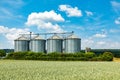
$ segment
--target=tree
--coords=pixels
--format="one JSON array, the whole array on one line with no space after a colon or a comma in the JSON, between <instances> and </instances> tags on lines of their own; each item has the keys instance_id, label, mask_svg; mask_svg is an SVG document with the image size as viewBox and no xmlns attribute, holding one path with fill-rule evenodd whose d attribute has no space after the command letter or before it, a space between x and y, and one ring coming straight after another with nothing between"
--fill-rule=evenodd
<instances>
[{"instance_id":1,"label":"tree","mask_svg":"<svg viewBox=\"0 0 120 80\"><path fill-rule=\"evenodd\" d=\"M113 54L110 52L104 52L102 56L102 59L106 61L112 61L113 59Z\"/></svg>"},{"instance_id":2,"label":"tree","mask_svg":"<svg viewBox=\"0 0 120 80\"><path fill-rule=\"evenodd\" d=\"M2 57L6 56L6 52L4 50L0 50L0 57Z\"/></svg>"}]
</instances>

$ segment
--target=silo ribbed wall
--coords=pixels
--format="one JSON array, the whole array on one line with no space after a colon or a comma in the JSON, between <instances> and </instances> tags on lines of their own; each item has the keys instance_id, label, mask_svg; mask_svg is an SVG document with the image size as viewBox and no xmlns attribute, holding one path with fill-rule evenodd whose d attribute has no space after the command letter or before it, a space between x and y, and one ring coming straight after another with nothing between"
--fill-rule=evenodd
<instances>
[{"instance_id":1,"label":"silo ribbed wall","mask_svg":"<svg viewBox=\"0 0 120 80\"><path fill-rule=\"evenodd\" d=\"M48 39L47 42L47 53L56 52L62 52L62 41L64 40L60 39Z\"/></svg>"},{"instance_id":2,"label":"silo ribbed wall","mask_svg":"<svg viewBox=\"0 0 120 80\"><path fill-rule=\"evenodd\" d=\"M15 52L22 51L20 52L29 51L29 41L25 40L15 40Z\"/></svg>"},{"instance_id":3,"label":"silo ribbed wall","mask_svg":"<svg viewBox=\"0 0 120 80\"><path fill-rule=\"evenodd\" d=\"M65 39L64 42L64 48L65 46L64 51L66 53L72 53L79 52L81 49L81 39L77 39L73 38L74 39Z\"/></svg>"},{"instance_id":4,"label":"silo ribbed wall","mask_svg":"<svg viewBox=\"0 0 120 80\"><path fill-rule=\"evenodd\" d=\"M47 41L43 40L31 40L30 45L31 43L31 51L36 52L45 52L45 42Z\"/></svg>"}]
</instances>

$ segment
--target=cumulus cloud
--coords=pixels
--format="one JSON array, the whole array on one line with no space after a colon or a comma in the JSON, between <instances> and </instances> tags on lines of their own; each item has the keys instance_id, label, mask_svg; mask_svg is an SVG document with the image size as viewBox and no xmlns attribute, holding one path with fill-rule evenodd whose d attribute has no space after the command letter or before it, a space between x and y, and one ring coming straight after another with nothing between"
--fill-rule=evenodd
<instances>
[{"instance_id":1,"label":"cumulus cloud","mask_svg":"<svg viewBox=\"0 0 120 80\"><path fill-rule=\"evenodd\" d=\"M48 11L36 13L37 12L31 13L28 17L27 22L25 24L28 26L36 26L40 29L43 29L47 31L59 32L63 31L59 25L56 23L60 22L64 22L65 21L63 17L59 14L55 13L52 9L51 11Z\"/></svg>"},{"instance_id":2,"label":"cumulus cloud","mask_svg":"<svg viewBox=\"0 0 120 80\"><path fill-rule=\"evenodd\" d=\"M92 16L94 14L90 11L85 11L86 15L88 16Z\"/></svg>"},{"instance_id":3,"label":"cumulus cloud","mask_svg":"<svg viewBox=\"0 0 120 80\"><path fill-rule=\"evenodd\" d=\"M120 24L120 17L119 17L115 20L115 24Z\"/></svg>"},{"instance_id":4,"label":"cumulus cloud","mask_svg":"<svg viewBox=\"0 0 120 80\"><path fill-rule=\"evenodd\" d=\"M108 36L105 34L96 34L92 36L98 38L104 38Z\"/></svg>"},{"instance_id":5,"label":"cumulus cloud","mask_svg":"<svg viewBox=\"0 0 120 80\"><path fill-rule=\"evenodd\" d=\"M1 34L6 37L7 40L12 41L18 37L20 35L18 34L28 33L29 31L29 29L25 28L26 29L22 29L18 28L20 29L14 28L9 28L4 26L0 26L0 34Z\"/></svg>"},{"instance_id":6,"label":"cumulus cloud","mask_svg":"<svg viewBox=\"0 0 120 80\"><path fill-rule=\"evenodd\" d=\"M74 8L69 5L59 5L59 10L62 11L66 12L67 16L70 17L75 17L73 16L77 17L81 17L82 15L82 11L77 8L79 7L74 7Z\"/></svg>"}]
</instances>

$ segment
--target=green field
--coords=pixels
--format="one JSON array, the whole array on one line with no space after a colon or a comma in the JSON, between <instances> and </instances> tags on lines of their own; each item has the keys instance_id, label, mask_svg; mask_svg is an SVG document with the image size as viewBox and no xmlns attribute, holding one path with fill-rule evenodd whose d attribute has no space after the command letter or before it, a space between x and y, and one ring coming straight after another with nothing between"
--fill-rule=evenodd
<instances>
[{"instance_id":1,"label":"green field","mask_svg":"<svg viewBox=\"0 0 120 80\"><path fill-rule=\"evenodd\" d=\"M118 62L86 62L74 61L76 62L70 61L36 61L14 60L0 60L0 80L120 80L120 63Z\"/></svg>"}]
</instances>

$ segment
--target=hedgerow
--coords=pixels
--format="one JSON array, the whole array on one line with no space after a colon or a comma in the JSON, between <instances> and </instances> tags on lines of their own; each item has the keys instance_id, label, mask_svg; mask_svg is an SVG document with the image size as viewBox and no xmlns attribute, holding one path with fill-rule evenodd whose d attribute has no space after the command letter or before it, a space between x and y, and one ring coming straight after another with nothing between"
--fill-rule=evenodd
<instances>
[{"instance_id":1,"label":"hedgerow","mask_svg":"<svg viewBox=\"0 0 120 80\"><path fill-rule=\"evenodd\" d=\"M13 53L9 53L6 57L6 59L10 59L21 60L39 60L54 61L112 61L113 59L113 54L110 52L104 52L104 53L100 55L96 55L95 53L91 52L84 53L80 52L76 53L61 53L55 52L46 54L44 53L27 52L11 52Z\"/></svg>"}]
</instances>

